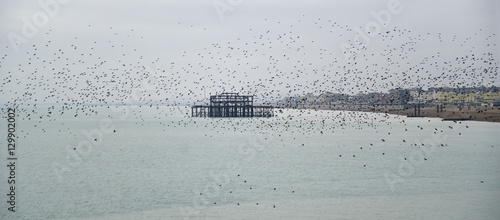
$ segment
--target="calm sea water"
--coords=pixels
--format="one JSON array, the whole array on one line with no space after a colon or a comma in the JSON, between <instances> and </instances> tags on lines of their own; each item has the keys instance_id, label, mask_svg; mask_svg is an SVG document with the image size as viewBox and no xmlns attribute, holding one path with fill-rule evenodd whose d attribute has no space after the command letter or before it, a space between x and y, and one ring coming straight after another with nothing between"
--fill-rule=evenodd
<instances>
[{"instance_id":1,"label":"calm sea water","mask_svg":"<svg viewBox=\"0 0 500 220\"><path fill-rule=\"evenodd\" d=\"M93 218L116 214L127 216L127 213L179 207L193 207L200 212L179 214L186 217L204 218L203 210L196 207L228 206L269 201L297 201L309 199L321 199L358 198L384 196L413 196L455 193L500 192L500 124L494 123L467 121L456 123L427 118L408 118L400 116L370 113L303 110L284 110L272 118L219 119L207 118L191 118L189 107L144 106L140 107L114 106L64 109L57 107L17 108L16 213L7 212L8 187L6 139L1 139L3 165L0 184L1 204L0 219L48 219ZM1 126L0 135L7 135L7 126ZM6 109L2 109L2 121L6 119ZM490 217L500 214L492 208Z\"/></svg>"}]
</instances>

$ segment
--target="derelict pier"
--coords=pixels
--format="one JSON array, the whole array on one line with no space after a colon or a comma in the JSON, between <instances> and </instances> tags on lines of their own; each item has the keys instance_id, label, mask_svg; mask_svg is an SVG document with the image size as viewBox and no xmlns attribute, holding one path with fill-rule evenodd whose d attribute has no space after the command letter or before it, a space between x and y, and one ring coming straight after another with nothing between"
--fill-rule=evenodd
<instances>
[{"instance_id":1,"label":"derelict pier","mask_svg":"<svg viewBox=\"0 0 500 220\"><path fill-rule=\"evenodd\" d=\"M221 93L223 94L210 96L210 105L208 106L198 105L192 106L191 117L274 117L274 106L253 106L253 96L249 95L240 95L237 93Z\"/></svg>"}]
</instances>

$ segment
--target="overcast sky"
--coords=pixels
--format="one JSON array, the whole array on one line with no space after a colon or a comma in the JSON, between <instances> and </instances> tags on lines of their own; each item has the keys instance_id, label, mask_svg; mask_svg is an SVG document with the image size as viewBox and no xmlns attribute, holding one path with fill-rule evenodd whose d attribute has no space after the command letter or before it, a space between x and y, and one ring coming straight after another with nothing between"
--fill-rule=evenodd
<instances>
[{"instance_id":1,"label":"overcast sky","mask_svg":"<svg viewBox=\"0 0 500 220\"><path fill-rule=\"evenodd\" d=\"M205 96L225 91L256 95L261 99L280 99L286 96L302 95L311 92L318 95L326 91L351 94L386 91L393 88L445 86L455 87L500 85L498 77L499 53L498 33L500 25L500 3L496 0L423 0L419 1L363 0L312 1L308 0L241 0L141 1L55 0L27 1L1 1L0 6L0 72L1 76L0 99L1 103L96 103L173 102L183 104L197 102Z\"/></svg>"}]
</instances>

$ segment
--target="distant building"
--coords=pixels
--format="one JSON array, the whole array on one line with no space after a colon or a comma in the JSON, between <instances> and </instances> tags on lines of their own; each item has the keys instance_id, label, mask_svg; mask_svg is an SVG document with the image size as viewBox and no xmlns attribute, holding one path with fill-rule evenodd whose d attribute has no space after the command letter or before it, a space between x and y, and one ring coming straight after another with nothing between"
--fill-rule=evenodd
<instances>
[{"instance_id":1,"label":"distant building","mask_svg":"<svg viewBox=\"0 0 500 220\"><path fill-rule=\"evenodd\" d=\"M409 89L410 100L409 100L408 104L427 104L432 103L438 100L439 96L439 93L435 91L426 91L420 88L416 88L414 89Z\"/></svg>"},{"instance_id":2,"label":"distant building","mask_svg":"<svg viewBox=\"0 0 500 220\"><path fill-rule=\"evenodd\" d=\"M321 103L320 98L315 97L313 93L309 93L302 97L299 97L298 100L299 104L304 105L316 105Z\"/></svg>"},{"instance_id":3,"label":"distant building","mask_svg":"<svg viewBox=\"0 0 500 220\"><path fill-rule=\"evenodd\" d=\"M395 105L407 105L410 99L410 93L409 89L403 89L397 88L399 89L393 89L389 90L389 98L391 102L390 104Z\"/></svg>"},{"instance_id":4,"label":"distant building","mask_svg":"<svg viewBox=\"0 0 500 220\"><path fill-rule=\"evenodd\" d=\"M322 94L319 97L319 99L321 103L326 105L341 104L345 104L347 103L349 99L349 95L336 93L327 92Z\"/></svg>"},{"instance_id":5,"label":"distant building","mask_svg":"<svg viewBox=\"0 0 500 220\"><path fill-rule=\"evenodd\" d=\"M401 89L403 88L392 89L387 93L374 92L366 94L362 93L355 95L351 95L328 92L315 96L311 93L305 95L300 97L288 97L279 102L289 106L318 105L339 105L348 104L371 105L412 105L419 104L423 105L436 104L467 105L499 105L500 101L500 88L493 86L488 88L483 86L481 87L465 87L461 88L441 87L431 87L426 90L419 88Z\"/></svg>"},{"instance_id":6,"label":"distant building","mask_svg":"<svg viewBox=\"0 0 500 220\"><path fill-rule=\"evenodd\" d=\"M287 97L282 100L277 102L277 104L291 106L297 106L298 104L298 102L299 98L297 97Z\"/></svg>"}]
</instances>

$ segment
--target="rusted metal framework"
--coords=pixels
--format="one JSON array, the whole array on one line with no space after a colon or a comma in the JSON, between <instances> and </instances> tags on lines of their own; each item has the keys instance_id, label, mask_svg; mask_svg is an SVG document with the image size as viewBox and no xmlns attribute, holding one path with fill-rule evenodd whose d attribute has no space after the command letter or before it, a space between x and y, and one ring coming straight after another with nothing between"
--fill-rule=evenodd
<instances>
[{"instance_id":1,"label":"rusted metal framework","mask_svg":"<svg viewBox=\"0 0 500 220\"><path fill-rule=\"evenodd\" d=\"M192 106L192 117L274 117L274 108L271 106L253 106L253 96L247 95L240 95L237 93L221 93L223 94L210 96L210 105L206 106L200 105Z\"/></svg>"}]
</instances>

